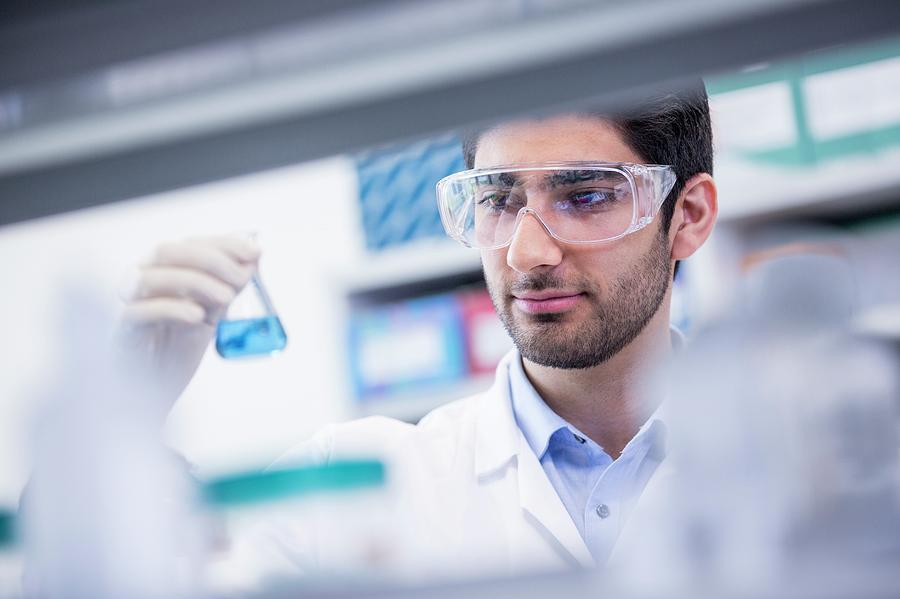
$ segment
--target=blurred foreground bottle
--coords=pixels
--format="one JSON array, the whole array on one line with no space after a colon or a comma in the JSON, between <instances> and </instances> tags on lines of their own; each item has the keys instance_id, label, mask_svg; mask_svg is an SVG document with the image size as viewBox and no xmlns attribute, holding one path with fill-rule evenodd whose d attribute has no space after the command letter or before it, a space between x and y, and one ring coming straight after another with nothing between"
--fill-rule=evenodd
<instances>
[{"instance_id":1,"label":"blurred foreground bottle","mask_svg":"<svg viewBox=\"0 0 900 599\"><path fill-rule=\"evenodd\" d=\"M672 475L664 480L667 501L648 518L642 543L626 572L634 584L656 590L716 589L720 592L776 592L792 586L817 596L827 592L900 590L896 567L900 562L900 466L898 462L900 393L897 354L885 346L855 336L849 325L854 306L853 270L845 258L828 252L779 255L757 266L745 279L742 302L731 318L698 334L672 367L672 392L668 402L670 441L665 465Z\"/></svg>"},{"instance_id":2,"label":"blurred foreground bottle","mask_svg":"<svg viewBox=\"0 0 900 599\"><path fill-rule=\"evenodd\" d=\"M190 517L191 489L186 469L161 442L159 411L168 405L159 398L153 379L112 355L113 310L95 299L86 283L63 290L59 368L49 377L49 386L39 398L32 437L33 473L20 505L26 550L25 591L27 596L113 598L190 596L196 588L190 577L199 564L200 539Z\"/></svg>"}]
</instances>

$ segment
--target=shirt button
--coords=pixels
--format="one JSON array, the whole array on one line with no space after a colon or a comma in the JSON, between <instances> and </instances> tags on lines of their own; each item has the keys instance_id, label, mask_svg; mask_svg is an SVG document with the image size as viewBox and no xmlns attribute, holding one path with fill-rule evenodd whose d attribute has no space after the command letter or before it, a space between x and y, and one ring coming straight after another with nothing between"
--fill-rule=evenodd
<instances>
[{"instance_id":1,"label":"shirt button","mask_svg":"<svg viewBox=\"0 0 900 599\"><path fill-rule=\"evenodd\" d=\"M596 507L596 512L598 516L602 519L606 518L610 515L610 511L609 507L605 504L601 504Z\"/></svg>"}]
</instances>

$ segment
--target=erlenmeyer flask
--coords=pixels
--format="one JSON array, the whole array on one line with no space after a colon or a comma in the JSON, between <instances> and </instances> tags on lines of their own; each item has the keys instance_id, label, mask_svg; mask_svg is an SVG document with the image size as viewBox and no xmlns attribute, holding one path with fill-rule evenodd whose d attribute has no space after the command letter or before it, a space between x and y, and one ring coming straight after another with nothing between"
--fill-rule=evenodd
<instances>
[{"instance_id":1,"label":"erlenmeyer flask","mask_svg":"<svg viewBox=\"0 0 900 599\"><path fill-rule=\"evenodd\" d=\"M216 350L224 358L229 359L270 354L282 350L286 345L287 339L286 334L257 270L245 288L233 301L226 315L217 325L216 340Z\"/></svg>"}]
</instances>

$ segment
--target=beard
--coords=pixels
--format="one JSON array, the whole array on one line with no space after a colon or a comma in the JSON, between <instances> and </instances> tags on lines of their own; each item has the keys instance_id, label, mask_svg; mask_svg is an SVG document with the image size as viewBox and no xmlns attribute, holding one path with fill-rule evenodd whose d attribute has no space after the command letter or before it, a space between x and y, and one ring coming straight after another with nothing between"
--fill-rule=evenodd
<instances>
[{"instance_id":1,"label":"beard","mask_svg":"<svg viewBox=\"0 0 900 599\"><path fill-rule=\"evenodd\" d=\"M495 308L503 324L522 356L530 361L548 367L563 369L586 369L604 363L617 354L639 335L657 312L664 299L670 283L670 265L666 232L661 230L650 251L642 256L635 268L622 277L612 282L607 297L601 297L594 283L586 277L571 282L548 272L520 276L516 281L499 286L488 283L488 288ZM515 314L513 310L513 294L547 289L577 289L582 291L589 304L590 314L582 323L574 324L565 322L573 316L567 313Z\"/></svg>"}]
</instances>

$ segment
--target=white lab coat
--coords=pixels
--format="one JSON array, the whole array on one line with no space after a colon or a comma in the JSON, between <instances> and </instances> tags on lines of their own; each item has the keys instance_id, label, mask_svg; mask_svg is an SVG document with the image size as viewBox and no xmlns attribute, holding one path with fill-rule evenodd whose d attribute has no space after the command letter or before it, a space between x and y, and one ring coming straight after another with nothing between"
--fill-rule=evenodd
<instances>
[{"instance_id":1,"label":"white lab coat","mask_svg":"<svg viewBox=\"0 0 900 599\"><path fill-rule=\"evenodd\" d=\"M509 364L517 354L511 351L498 366L494 385L486 392L441 406L416 425L378 416L330 426L312 439L294 448L276 462L275 467L301 461L347 459L376 456L386 461L393 502L399 516L395 545L395 570L408 578L429 580L489 575L511 575L595 566L594 560L567 511L515 421L509 394ZM297 533L281 530L262 543L276 541L285 561L300 568L314 551ZM666 468L660 466L631 515L639 519L643 508L655 492L655 481ZM618 544L627 544L631 521L624 528ZM618 545L612 559L617 560ZM263 551L272 556L271 547Z\"/></svg>"}]
</instances>

